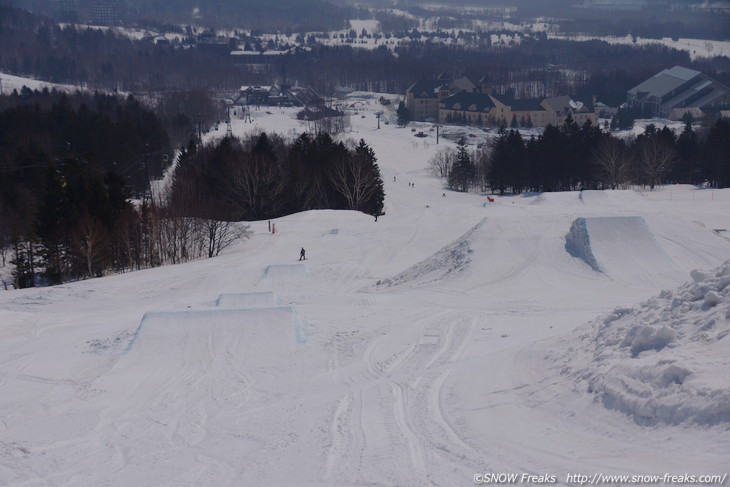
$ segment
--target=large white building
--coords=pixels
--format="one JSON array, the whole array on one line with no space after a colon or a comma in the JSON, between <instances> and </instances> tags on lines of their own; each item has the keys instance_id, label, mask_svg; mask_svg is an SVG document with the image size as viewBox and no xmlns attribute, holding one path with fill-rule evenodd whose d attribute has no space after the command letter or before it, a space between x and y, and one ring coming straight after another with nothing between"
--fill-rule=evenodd
<instances>
[{"instance_id":1,"label":"large white building","mask_svg":"<svg viewBox=\"0 0 730 487\"><path fill-rule=\"evenodd\" d=\"M670 69L666 69L628 91L627 96L627 102L631 107L641 109L644 114L659 117L673 119L681 119L685 113L708 108L730 104L730 88L700 72L679 66Z\"/></svg>"}]
</instances>

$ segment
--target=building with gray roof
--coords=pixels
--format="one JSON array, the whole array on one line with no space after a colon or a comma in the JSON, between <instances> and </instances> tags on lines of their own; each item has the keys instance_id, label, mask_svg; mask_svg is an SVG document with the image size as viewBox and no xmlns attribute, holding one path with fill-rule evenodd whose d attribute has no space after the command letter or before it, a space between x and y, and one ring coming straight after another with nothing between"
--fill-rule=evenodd
<instances>
[{"instance_id":1,"label":"building with gray roof","mask_svg":"<svg viewBox=\"0 0 730 487\"><path fill-rule=\"evenodd\" d=\"M627 102L629 106L640 109L644 113L656 117L669 118L689 111L680 109L696 108L702 110L715 106L730 104L730 88L698 71L679 66L670 69L666 69L631 89L627 93Z\"/></svg>"},{"instance_id":2,"label":"building with gray roof","mask_svg":"<svg viewBox=\"0 0 730 487\"><path fill-rule=\"evenodd\" d=\"M471 92L459 92L442 100L439 104L439 121L443 123L458 122L480 125L505 125L510 121L506 119L510 114L510 107L506 105L494 96L485 93Z\"/></svg>"}]
</instances>

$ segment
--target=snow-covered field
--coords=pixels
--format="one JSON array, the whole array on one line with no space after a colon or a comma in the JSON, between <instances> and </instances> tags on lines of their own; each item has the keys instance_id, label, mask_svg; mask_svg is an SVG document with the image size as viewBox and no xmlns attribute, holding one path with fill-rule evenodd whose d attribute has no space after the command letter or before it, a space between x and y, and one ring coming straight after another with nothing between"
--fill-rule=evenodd
<instances>
[{"instance_id":1,"label":"snow-covered field","mask_svg":"<svg viewBox=\"0 0 730 487\"><path fill-rule=\"evenodd\" d=\"M45 288L0 292L0 486L474 486L476 473L555 475L554 485L579 485L569 474L682 475L726 475L730 457L729 271L721 265L730 258L730 190L700 190L684 185L655 190L540 194L497 198L450 192L427 174L426 161L438 149L433 132L421 140L393 123L376 128L376 101L363 99L348 137L365 139L376 151L386 188L386 214L378 219L348 211L310 211L274 220L276 233L268 233L268 222L252 222L253 237L212 259ZM254 123L233 120L234 133L263 129L293 135L302 129L290 110L254 113ZM568 250L566 236L581 217L585 226L573 241L588 245L596 265ZM298 263L299 247L305 247L308 260Z\"/></svg>"},{"instance_id":2,"label":"snow-covered field","mask_svg":"<svg viewBox=\"0 0 730 487\"><path fill-rule=\"evenodd\" d=\"M16 89L19 93L24 86L26 86L33 90L42 90L46 88L50 90L54 89L66 92L73 92L80 89L82 90L85 88L73 85L58 84L24 77L20 77L0 72L0 95L9 95Z\"/></svg>"},{"instance_id":3,"label":"snow-covered field","mask_svg":"<svg viewBox=\"0 0 730 487\"><path fill-rule=\"evenodd\" d=\"M636 37L635 42L633 36L629 35L624 37L612 36L571 36L549 34L550 38L564 39L575 41L581 41L600 40L612 44L617 44L643 46L654 44L660 44L674 49L687 51L691 59L695 60L699 58L710 58L716 56L726 56L730 55L730 41L721 41L700 39L682 38L672 39L667 37L659 39Z\"/></svg>"}]
</instances>

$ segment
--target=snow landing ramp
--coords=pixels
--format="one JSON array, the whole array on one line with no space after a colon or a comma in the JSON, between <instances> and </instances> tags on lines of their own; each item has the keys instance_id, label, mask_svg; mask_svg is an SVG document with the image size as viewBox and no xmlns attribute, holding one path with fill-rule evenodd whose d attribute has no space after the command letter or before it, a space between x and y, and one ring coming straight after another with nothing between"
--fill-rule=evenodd
<instances>
[{"instance_id":1,"label":"snow landing ramp","mask_svg":"<svg viewBox=\"0 0 730 487\"><path fill-rule=\"evenodd\" d=\"M650 229L642 217L635 216L631 217L607 217L579 218L574 221L566 238L565 248L571 255L582 259L595 270L606 274L612 278L634 284L656 286L675 285L683 280L684 276L664 250L658 245Z\"/></svg>"},{"instance_id":2,"label":"snow landing ramp","mask_svg":"<svg viewBox=\"0 0 730 487\"><path fill-rule=\"evenodd\" d=\"M260 307L275 306L278 304L278 300L276 296L273 292L251 292L247 293L220 294L216 302L216 306L224 308Z\"/></svg>"},{"instance_id":3,"label":"snow landing ramp","mask_svg":"<svg viewBox=\"0 0 730 487\"><path fill-rule=\"evenodd\" d=\"M231 309L212 308L146 312L125 354L137 358L142 362L149 361L153 363L184 364L203 362L213 362L225 356L235 356L250 366L263 367L276 364L286 354L305 341L301 323L294 307L290 306Z\"/></svg>"}]
</instances>

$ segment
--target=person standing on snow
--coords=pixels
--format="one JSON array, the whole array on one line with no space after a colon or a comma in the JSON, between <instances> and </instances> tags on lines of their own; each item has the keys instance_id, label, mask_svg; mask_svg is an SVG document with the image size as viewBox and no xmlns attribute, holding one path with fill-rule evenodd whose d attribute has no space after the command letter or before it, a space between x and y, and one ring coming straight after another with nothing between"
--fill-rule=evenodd
<instances>
[{"instance_id":1,"label":"person standing on snow","mask_svg":"<svg viewBox=\"0 0 730 487\"><path fill-rule=\"evenodd\" d=\"M300 256L299 261L304 260L306 260L305 254L305 250L302 246L300 253Z\"/></svg>"}]
</instances>

